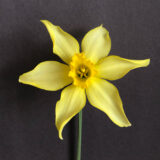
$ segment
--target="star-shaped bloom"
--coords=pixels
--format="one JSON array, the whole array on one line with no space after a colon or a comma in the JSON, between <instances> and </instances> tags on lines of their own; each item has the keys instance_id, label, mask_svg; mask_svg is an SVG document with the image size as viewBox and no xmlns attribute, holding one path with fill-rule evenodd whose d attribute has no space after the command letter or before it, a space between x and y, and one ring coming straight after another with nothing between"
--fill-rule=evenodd
<instances>
[{"instance_id":1,"label":"star-shaped bloom","mask_svg":"<svg viewBox=\"0 0 160 160\"><path fill-rule=\"evenodd\" d=\"M80 52L79 44L77 40L58 26L53 25L52 23L46 20L40 21L45 25L49 33L53 43L53 53L59 56L65 63L65 64L60 63L56 61L45 61L40 63L32 70L26 73L22 74L19 78L19 82L37 87L44 90L55 91L64 88L61 94L60 100L56 103L55 118L56 126L59 132L60 139L63 139L62 135L62 131L65 125L78 113L85 107L87 97L91 105L97 108L105 113L114 123L120 127L127 127L131 125L125 114L120 96L118 91L116 87L108 81L120 79L124 76L130 71L137 68L141 67L145 67L149 65L151 59L139 60L135 60L125 59L118 56L112 55L108 56L111 48L111 40L108 32L102 25L95 28L89 31L84 37L81 44L81 48L82 52ZM68 86L65 88L63 87Z\"/></svg>"}]
</instances>

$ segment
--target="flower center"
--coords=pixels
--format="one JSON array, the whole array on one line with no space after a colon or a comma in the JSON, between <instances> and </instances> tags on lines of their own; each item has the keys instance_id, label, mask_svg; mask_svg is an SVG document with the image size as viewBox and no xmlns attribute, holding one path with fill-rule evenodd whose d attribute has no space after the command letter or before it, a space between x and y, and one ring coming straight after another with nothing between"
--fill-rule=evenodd
<instances>
[{"instance_id":1,"label":"flower center","mask_svg":"<svg viewBox=\"0 0 160 160\"><path fill-rule=\"evenodd\" d=\"M82 64L82 65L79 66L76 71L77 77L81 79L82 80L86 80L90 75L90 69L86 66Z\"/></svg>"},{"instance_id":2,"label":"flower center","mask_svg":"<svg viewBox=\"0 0 160 160\"><path fill-rule=\"evenodd\" d=\"M72 58L72 62L71 60L70 65L69 77L72 77L73 79L73 84L82 88L87 88L87 86L88 86L91 79L91 77L95 76L96 72L94 65L94 64L85 57L84 53L77 53L79 54L75 54Z\"/></svg>"}]
</instances>

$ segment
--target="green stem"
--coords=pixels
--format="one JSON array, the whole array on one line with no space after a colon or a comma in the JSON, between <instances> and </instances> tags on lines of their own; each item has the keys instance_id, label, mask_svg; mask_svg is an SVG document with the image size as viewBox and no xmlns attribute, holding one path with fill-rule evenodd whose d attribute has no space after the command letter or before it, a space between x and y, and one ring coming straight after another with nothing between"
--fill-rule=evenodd
<instances>
[{"instance_id":1,"label":"green stem","mask_svg":"<svg viewBox=\"0 0 160 160\"><path fill-rule=\"evenodd\" d=\"M77 160L81 160L81 152L82 138L82 111L80 111L79 114L79 120L78 133L78 140L77 153Z\"/></svg>"}]
</instances>

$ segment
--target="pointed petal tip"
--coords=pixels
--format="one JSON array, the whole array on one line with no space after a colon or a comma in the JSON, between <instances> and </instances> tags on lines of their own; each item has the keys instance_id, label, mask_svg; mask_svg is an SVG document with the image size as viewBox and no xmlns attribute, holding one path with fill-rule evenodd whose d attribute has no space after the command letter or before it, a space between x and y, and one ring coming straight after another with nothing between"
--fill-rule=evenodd
<instances>
[{"instance_id":1,"label":"pointed petal tip","mask_svg":"<svg viewBox=\"0 0 160 160\"><path fill-rule=\"evenodd\" d=\"M150 63L150 58L148 59L146 59L146 65L147 67Z\"/></svg>"},{"instance_id":2,"label":"pointed petal tip","mask_svg":"<svg viewBox=\"0 0 160 160\"><path fill-rule=\"evenodd\" d=\"M99 28L105 30L107 34L105 35L109 36L109 32L104 26L103 24L100 25L96 28ZM109 37L109 38L110 38L111 37Z\"/></svg>"},{"instance_id":3,"label":"pointed petal tip","mask_svg":"<svg viewBox=\"0 0 160 160\"><path fill-rule=\"evenodd\" d=\"M46 22L50 22L47 20L43 19L41 20L40 21L40 22L45 23Z\"/></svg>"},{"instance_id":4,"label":"pointed petal tip","mask_svg":"<svg viewBox=\"0 0 160 160\"><path fill-rule=\"evenodd\" d=\"M147 67L150 63L150 59L145 59L143 60L139 60L139 63L137 60L137 64L141 67Z\"/></svg>"},{"instance_id":5,"label":"pointed petal tip","mask_svg":"<svg viewBox=\"0 0 160 160\"><path fill-rule=\"evenodd\" d=\"M128 121L129 122L122 127L131 127L133 125Z\"/></svg>"},{"instance_id":6,"label":"pointed petal tip","mask_svg":"<svg viewBox=\"0 0 160 160\"><path fill-rule=\"evenodd\" d=\"M47 20L41 20L39 21L45 25L47 22L50 22Z\"/></svg>"},{"instance_id":7,"label":"pointed petal tip","mask_svg":"<svg viewBox=\"0 0 160 160\"><path fill-rule=\"evenodd\" d=\"M21 82L21 76L19 76L18 81L20 84Z\"/></svg>"},{"instance_id":8,"label":"pointed petal tip","mask_svg":"<svg viewBox=\"0 0 160 160\"><path fill-rule=\"evenodd\" d=\"M60 140L63 140L63 138L61 134L59 136Z\"/></svg>"},{"instance_id":9,"label":"pointed petal tip","mask_svg":"<svg viewBox=\"0 0 160 160\"><path fill-rule=\"evenodd\" d=\"M103 27L103 24L101 24L100 27Z\"/></svg>"},{"instance_id":10,"label":"pointed petal tip","mask_svg":"<svg viewBox=\"0 0 160 160\"><path fill-rule=\"evenodd\" d=\"M18 81L19 83L23 83L23 75L20 75Z\"/></svg>"},{"instance_id":11,"label":"pointed petal tip","mask_svg":"<svg viewBox=\"0 0 160 160\"><path fill-rule=\"evenodd\" d=\"M60 129L57 124L57 121L56 124L55 124L58 131L58 135L60 140L63 140L62 131L63 131L63 127L61 125Z\"/></svg>"},{"instance_id":12,"label":"pointed petal tip","mask_svg":"<svg viewBox=\"0 0 160 160\"><path fill-rule=\"evenodd\" d=\"M112 120L116 125L122 128L126 127L124 128L131 127L133 125L127 120L123 123L119 124L121 123L116 123L116 122Z\"/></svg>"},{"instance_id":13,"label":"pointed petal tip","mask_svg":"<svg viewBox=\"0 0 160 160\"><path fill-rule=\"evenodd\" d=\"M40 22L44 24L48 30L47 26L51 26L49 25L56 26L54 25L48 20L40 20Z\"/></svg>"},{"instance_id":14,"label":"pointed petal tip","mask_svg":"<svg viewBox=\"0 0 160 160\"><path fill-rule=\"evenodd\" d=\"M49 20L41 19L40 22L48 21Z\"/></svg>"},{"instance_id":15,"label":"pointed petal tip","mask_svg":"<svg viewBox=\"0 0 160 160\"><path fill-rule=\"evenodd\" d=\"M129 122L125 127L131 127L133 125Z\"/></svg>"},{"instance_id":16,"label":"pointed petal tip","mask_svg":"<svg viewBox=\"0 0 160 160\"><path fill-rule=\"evenodd\" d=\"M25 73L21 75L20 75L18 80L20 84L21 83L28 84L27 82L29 81L28 76L27 78L26 73Z\"/></svg>"}]
</instances>

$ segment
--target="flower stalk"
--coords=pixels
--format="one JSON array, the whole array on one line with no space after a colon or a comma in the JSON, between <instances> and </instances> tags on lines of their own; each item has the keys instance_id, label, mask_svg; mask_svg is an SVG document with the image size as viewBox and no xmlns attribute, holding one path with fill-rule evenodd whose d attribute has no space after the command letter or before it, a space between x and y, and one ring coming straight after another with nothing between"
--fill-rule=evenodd
<instances>
[{"instance_id":1,"label":"flower stalk","mask_svg":"<svg viewBox=\"0 0 160 160\"><path fill-rule=\"evenodd\" d=\"M78 139L77 152L77 160L81 160L81 155L82 141L82 109L79 113L79 120L78 133Z\"/></svg>"}]
</instances>

